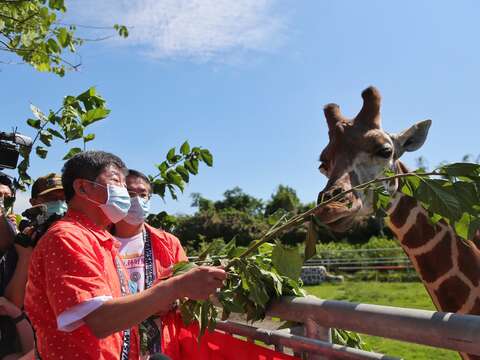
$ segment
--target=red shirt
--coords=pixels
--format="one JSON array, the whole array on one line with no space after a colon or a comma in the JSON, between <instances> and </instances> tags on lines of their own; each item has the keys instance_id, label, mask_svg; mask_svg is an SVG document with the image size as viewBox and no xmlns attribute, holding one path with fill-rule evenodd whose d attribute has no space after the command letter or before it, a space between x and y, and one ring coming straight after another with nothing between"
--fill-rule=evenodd
<instances>
[{"instance_id":1,"label":"red shirt","mask_svg":"<svg viewBox=\"0 0 480 360\"><path fill-rule=\"evenodd\" d=\"M69 333L57 329L57 317L66 310L87 300L100 296L110 296L114 298L121 296L120 283L114 261L118 253L119 244L105 229L101 229L80 212L69 210L64 218L53 224L36 246L31 259L25 301L25 307L36 333L38 351L42 360L57 359L92 359L119 360L123 338L123 330L99 340L85 323ZM132 329L129 359L139 359L139 348L137 327ZM126 270L122 267L126 279L129 278Z\"/></svg>"}]
</instances>

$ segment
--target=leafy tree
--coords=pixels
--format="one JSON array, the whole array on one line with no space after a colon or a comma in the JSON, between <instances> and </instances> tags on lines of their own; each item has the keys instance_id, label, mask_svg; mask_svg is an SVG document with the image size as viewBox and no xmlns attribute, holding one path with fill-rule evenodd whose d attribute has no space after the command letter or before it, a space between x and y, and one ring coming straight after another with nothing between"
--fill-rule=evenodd
<instances>
[{"instance_id":1,"label":"leafy tree","mask_svg":"<svg viewBox=\"0 0 480 360\"><path fill-rule=\"evenodd\" d=\"M192 193L191 195L192 201L191 206L194 207L198 208L199 211L204 211L213 210L214 208L214 202L203 197L202 197L200 193Z\"/></svg>"},{"instance_id":2,"label":"leafy tree","mask_svg":"<svg viewBox=\"0 0 480 360\"><path fill-rule=\"evenodd\" d=\"M265 212L267 216L273 214L280 209L284 210L288 212L296 212L300 205L300 201L294 189L290 187L282 185L279 185L277 189L275 194L272 195L271 200L267 204L265 208Z\"/></svg>"},{"instance_id":3,"label":"leafy tree","mask_svg":"<svg viewBox=\"0 0 480 360\"><path fill-rule=\"evenodd\" d=\"M263 202L259 199L244 193L242 189L238 187L228 190L224 191L224 200L218 201L214 204L216 210L220 211L226 209L234 209L243 212L247 213L254 216L261 214L263 210Z\"/></svg>"},{"instance_id":4,"label":"leafy tree","mask_svg":"<svg viewBox=\"0 0 480 360\"><path fill-rule=\"evenodd\" d=\"M29 64L39 71L46 72L52 72L60 76L64 75L66 70L74 70L79 67L80 63L75 64L67 58L66 53L75 53L77 48L84 43L86 39L76 36L76 25L61 24L57 19L67 11L64 0L0 0L0 50L5 54L12 54L21 58L23 62ZM116 24L111 29L117 32L122 37L128 37L128 29L124 26ZM9 63L8 59L1 62Z\"/></svg>"},{"instance_id":5,"label":"leafy tree","mask_svg":"<svg viewBox=\"0 0 480 360\"><path fill-rule=\"evenodd\" d=\"M34 129L36 133L34 137L32 147L21 147L21 155L23 159L20 163L17 168L19 176L18 183L19 187L24 188L25 184L29 184L33 181L28 173L28 169L30 165L30 156L33 149L38 157L45 159L48 153L48 149L52 146L54 139L61 140L65 143L71 143L77 140L84 142L82 147L71 147L63 159L65 160L86 149L86 144L96 138L94 133L86 133L86 129L94 123L107 117L110 112L106 107L105 100L98 94L93 87L77 96L66 96L63 100L62 106L57 110L49 110L48 115L41 111L38 107L31 105L31 109L34 117L26 120L27 125ZM42 144L35 146L39 142Z\"/></svg>"}]
</instances>

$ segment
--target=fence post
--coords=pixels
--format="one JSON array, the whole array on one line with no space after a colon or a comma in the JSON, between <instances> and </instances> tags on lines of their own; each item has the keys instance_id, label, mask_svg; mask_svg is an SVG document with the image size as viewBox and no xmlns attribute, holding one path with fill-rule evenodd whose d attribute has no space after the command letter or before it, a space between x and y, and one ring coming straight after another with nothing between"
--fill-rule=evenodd
<instances>
[{"instance_id":1,"label":"fence post","mask_svg":"<svg viewBox=\"0 0 480 360\"><path fill-rule=\"evenodd\" d=\"M323 327L318 324L315 320L308 318L304 324L306 337L324 341L327 342L332 343L332 337L330 328ZM319 355L309 354L307 357L308 360L329 360L323 356Z\"/></svg>"}]
</instances>

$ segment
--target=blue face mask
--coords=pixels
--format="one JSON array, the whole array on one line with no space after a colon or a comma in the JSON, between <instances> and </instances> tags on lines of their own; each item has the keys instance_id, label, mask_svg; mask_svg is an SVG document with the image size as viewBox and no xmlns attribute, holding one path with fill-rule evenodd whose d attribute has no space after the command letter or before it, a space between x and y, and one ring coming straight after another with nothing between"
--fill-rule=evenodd
<instances>
[{"instance_id":1,"label":"blue face mask","mask_svg":"<svg viewBox=\"0 0 480 360\"><path fill-rule=\"evenodd\" d=\"M104 213L107 217L112 223L116 223L123 219L128 213L129 209L131 205L131 200L126 187L108 184L105 186L96 182L90 181L107 189L107 200L105 204L101 204L87 197L87 199L99 205L99 207Z\"/></svg>"},{"instance_id":2,"label":"blue face mask","mask_svg":"<svg viewBox=\"0 0 480 360\"><path fill-rule=\"evenodd\" d=\"M150 201L142 198L138 196L134 196L136 197L131 198L131 206L126 217L122 220L132 225L138 225L144 222L147 217L149 213L150 207Z\"/></svg>"},{"instance_id":3,"label":"blue face mask","mask_svg":"<svg viewBox=\"0 0 480 360\"><path fill-rule=\"evenodd\" d=\"M47 218L54 214L60 215L64 215L64 214L67 210L67 205L65 201L63 200L58 200L56 201L52 201L44 203L45 207L46 205L47 211L46 216Z\"/></svg>"}]
</instances>

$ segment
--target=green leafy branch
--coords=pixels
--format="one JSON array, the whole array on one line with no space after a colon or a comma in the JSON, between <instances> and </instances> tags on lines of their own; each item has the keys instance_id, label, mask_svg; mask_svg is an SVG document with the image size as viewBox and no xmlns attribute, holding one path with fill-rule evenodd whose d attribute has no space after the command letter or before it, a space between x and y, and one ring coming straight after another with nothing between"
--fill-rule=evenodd
<instances>
[{"instance_id":1,"label":"green leafy branch","mask_svg":"<svg viewBox=\"0 0 480 360\"><path fill-rule=\"evenodd\" d=\"M49 149L52 145L54 138L59 139L68 144L73 141L78 140L82 141L82 147L71 147L63 158L65 161L80 152L86 150L86 144L95 139L95 134L91 133L86 134L86 128L94 123L107 117L110 111L105 105L105 101L101 96L97 94L95 88L93 87L77 96L66 96L61 107L56 111L50 110L47 116L37 107L31 104L31 109L34 117L26 120L27 125L36 130L32 146L30 147L21 147L20 152L23 159L17 167L19 176L19 186L24 188L26 184L30 184L32 180L28 173L28 169L30 165L30 156L34 147L37 156L43 159L47 157ZM33 146L40 141L41 145Z\"/></svg>"},{"instance_id":2,"label":"green leafy branch","mask_svg":"<svg viewBox=\"0 0 480 360\"><path fill-rule=\"evenodd\" d=\"M198 147L191 148L186 140L180 147L179 152L177 152L175 147L171 148L166 155L166 160L156 166L158 170L158 174L149 177L153 187L153 192L164 199L166 194L166 190L168 190L172 199L176 200L178 189L182 192L190 179L190 175L198 175L199 165L202 161L209 167L213 166L213 157L209 150Z\"/></svg>"},{"instance_id":3,"label":"green leafy branch","mask_svg":"<svg viewBox=\"0 0 480 360\"><path fill-rule=\"evenodd\" d=\"M300 296L304 294L300 286L299 277L303 261L315 254L317 238L316 227L320 223L314 215L324 206L340 200L350 193L360 191L374 191L378 205L385 207L392 197L383 186L397 179L400 183L399 190L405 194L414 197L432 214L432 221L442 219L453 225L460 236L468 221L468 235L479 229L480 165L467 163L456 163L442 166L431 172L415 172L403 174L395 174L386 170L386 176L369 181L342 192L326 200L322 199L318 205L303 213L288 219L284 215L258 240L252 243L247 249L236 247L234 239L213 256L208 257L208 248L199 259L200 263L215 266L222 265L229 275L224 286L216 295L222 311L222 319L226 319L233 312L246 314L249 321L263 319L270 301L281 296ZM210 300L200 302L183 298L180 307L183 318L187 324L196 320L200 325L200 337L207 330L215 327L217 312L214 303ZM310 221L309 232L306 239L305 256L303 257L294 249L288 249L278 242L269 243L285 232L308 221ZM180 263L174 267L174 276L183 273L197 265L193 263ZM336 332L338 338L344 342L352 341L361 347L361 341L348 333ZM219 249L213 245L210 249Z\"/></svg>"},{"instance_id":4,"label":"green leafy branch","mask_svg":"<svg viewBox=\"0 0 480 360\"><path fill-rule=\"evenodd\" d=\"M0 1L0 51L12 53L22 58L24 62L29 64L39 71L46 72L52 72L60 76L64 76L66 70L75 70L82 64L74 64L65 58L65 52L75 53L77 48L88 40L75 35L77 28L74 24L69 25L59 23L56 19L67 11L64 0L32 0L28 1ZM117 32L120 37L128 37L128 30L126 26L115 24L111 29Z\"/></svg>"}]
</instances>

